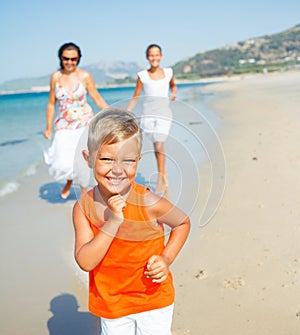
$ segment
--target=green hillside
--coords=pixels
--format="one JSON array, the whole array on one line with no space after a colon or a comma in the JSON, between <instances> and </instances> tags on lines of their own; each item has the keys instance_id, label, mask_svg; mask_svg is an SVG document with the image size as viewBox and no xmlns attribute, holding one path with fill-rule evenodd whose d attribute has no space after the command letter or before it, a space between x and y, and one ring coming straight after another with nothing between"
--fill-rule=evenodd
<instances>
[{"instance_id":1,"label":"green hillside","mask_svg":"<svg viewBox=\"0 0 300 335\"><path fill-rule=\"evenodd\" d=\"M192 79L215 76L248 73L256 73L266 71L275 71L281 69L286 69L294 67L299 67L300 63L300 24L292 28L277 34L269 35L250 39L232 44L225 47L196 54L197 55L177 63L173 68L177 79Z\"/></svg>"}]
</instances>

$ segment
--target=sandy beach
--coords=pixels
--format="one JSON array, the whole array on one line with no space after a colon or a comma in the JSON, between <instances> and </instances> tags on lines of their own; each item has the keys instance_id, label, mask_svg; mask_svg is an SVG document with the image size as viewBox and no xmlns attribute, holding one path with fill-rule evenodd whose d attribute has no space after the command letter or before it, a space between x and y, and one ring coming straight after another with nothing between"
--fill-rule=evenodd
<instances>
[{"instance_id":1,"label":"sandy beach","mask_svg":"<svg viewBox=\"0 0 300 335\"><path fill-rule=\"evenodd\" d=\"M213 217L204 225L200 224L198 207L192 214L192 232L186 245L172 266L172 271L175 277L176 297L173 328L177 335L225 335L229 334L292 335L300 334L300 257L299 252L300 230L299 178L300 162L299 146L300 140L300 93L300 71L249 77L205 86L207 94L215 94L210 101L210 108L218 117L222 125L217 133L223 148L226 165L226 185L223 197ZM0 248L1 254L1 274L0 333L9 335L38 334L62 335L97 334L98 322L88 313L86 275L78 270L73 259L73 231L71 213L76 197L74 191L66 202L58 197L57 188L62 187L51 180L45 166L41 166L35 175L26 177L18 191L0 198L1 220L2 227ZM190 193L182 185L188 201L192 201ZM205 180L206 167L199 170ZM185 184L191 184L192 180L187 180Z\"/></svg>"},{"instance_id":2,"label":"sandy beach","mask_svg":"<svg viewBox=\"0 0 300 335\"><path fill-rule=\"evenodd\" d=\"M299 193L300 185L298 173L300 166L300 159L298 145L300 138L299 126L300 122L300 72L295 72L253 77L226 83L206 86L207 91L216 93L218 98L212 101L211 107L223 122L225 126L219 134L224 151L227 169L226 187L222 201L215 215L207 225L195 231L186 248L175 266L175 275L177 286L177 300L174 323L177 334L207 334L211 335L228 334L241 334L280 335L300 333L300 259L299 254L300 224Z\"/></svg>"}]
</instances>

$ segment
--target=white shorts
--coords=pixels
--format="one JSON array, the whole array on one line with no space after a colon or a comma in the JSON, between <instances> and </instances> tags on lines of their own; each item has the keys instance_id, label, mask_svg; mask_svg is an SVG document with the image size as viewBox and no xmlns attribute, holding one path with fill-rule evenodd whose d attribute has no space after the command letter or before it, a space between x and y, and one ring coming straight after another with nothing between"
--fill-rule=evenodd
<instances>
[{"instance_id":1,"label":"white shorts","mask_svg":"<svg viewBox=\"0 0 300 335\"><path fill-rule=\"evenodd\" d=\"M155 117L151 116L142 116L140 125L144 132L150 139L153 143L156 142L163 142L167 139L171 125L171 119L165 118L160 118L159 116Z\"/></svg>"},{"instance_id":2,"label":"white shorts","mask_svg":"<svg viewBox=\"0 0 300 335\"><path fill-rule=\"evenodd\" d=\"M171 328L174 305L173 303L172 305L162 308L139 313L126 316L114 319L101 318L101 335L168 335L172 335Z\"/></svg>"}]
</instances>

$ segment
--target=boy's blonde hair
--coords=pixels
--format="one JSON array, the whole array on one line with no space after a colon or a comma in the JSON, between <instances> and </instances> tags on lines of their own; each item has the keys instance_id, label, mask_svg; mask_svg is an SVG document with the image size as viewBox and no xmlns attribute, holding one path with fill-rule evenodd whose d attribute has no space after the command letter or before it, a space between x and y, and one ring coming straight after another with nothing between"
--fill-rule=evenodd
<instances>
[{"instance_id":1,"label":"boy's blonde hair","mask_svg":"<svg viewBox=\"0 0 300 335\"><path fill-rule=\"evenodd\" d=\"M132 113L120 108L112 107L108 107L103 111L94 116L89 125L88 138L88 143L87 143L89 152L92 153L99 150L102 145L113 144L127 139L133 136L136 136L138 147L139 153L141 153L142 146L142 142L143 138L141 129L136 118Z\"/></svg>"}]
</instances>

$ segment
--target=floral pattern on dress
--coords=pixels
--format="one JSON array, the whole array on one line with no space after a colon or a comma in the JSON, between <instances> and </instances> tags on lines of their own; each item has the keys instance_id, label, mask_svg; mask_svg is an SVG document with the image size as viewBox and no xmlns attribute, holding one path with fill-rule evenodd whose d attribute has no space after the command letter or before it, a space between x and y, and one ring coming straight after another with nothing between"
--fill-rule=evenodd
<instances>
[{"instance_id":1,"label":"floral pattern on dress","mask_svg":"<svg viewBox=\"0 0 300 335\"><path fill-rule=\"evenodd\" d=\"M55 90L55 94L58 104L58 115L55 121L55 130L66 129L75 129L87 126L94 115L90 106L87 102L86 97L87 93L82 83L78 82L74 87L71 93L67 92L65 88L60 84L56 82Z\"/></svg>"}]
</instances>

